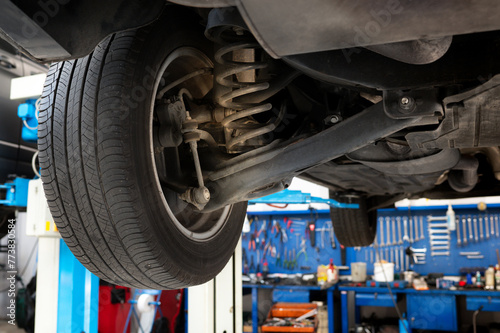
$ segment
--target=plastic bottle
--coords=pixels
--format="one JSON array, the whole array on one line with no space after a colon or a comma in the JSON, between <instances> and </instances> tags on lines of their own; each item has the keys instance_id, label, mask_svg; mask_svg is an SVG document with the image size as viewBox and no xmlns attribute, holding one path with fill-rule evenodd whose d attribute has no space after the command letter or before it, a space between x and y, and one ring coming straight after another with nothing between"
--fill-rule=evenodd
<instances>
[{"instance_id":1,"label":"plastic bottle","mask_svg":"<svg viewBox=\"0 0 500 333\"><path fill-rule=\"evenodd\" d=\"M328 282L332 282L336 280L337 278L337 272L335 267L333 263L333 259L330 259L330 263L327 270L327 280Z\"/></svg>"},{"instance_id":2,"label":"plastic bottle","mask_svg":"<svg viewBox=\"0 0 500 333\"><path fill-rule=\"evenodd\" d=\"M467 285L471 285L473 284L472 280L472 276L471 273L467 273L466 279L466 283Z\"/></svg>"},{"instance_id":3,"label":"plastic bottle","mask_svg":"<svg viewBox=\"0 0 500 333\"><path fill-rule=\"evenodd\" d=\"M485 289L489 290L493 290L495 287L495 271L493 267L491 265L485 272Z\"/></svg>"},{"instance_id":4,"label":"plastic bottle","mask_svg":"<svg viewBox=\"0 0 500 333\"><path fill-rule=\"evenodd\" d=\"M263 264L262 273L263 278L266 279L268 275L269 271L268 263L266 260Z\"/></svg>"},{"instance_id":5,"label":"plastic bottle","mask_svg":"<svg viewBox=\"0 0 500 333\"><path fill-rule=\"evenodd\" d=\"M500 267L498 264L496 267L495 280L496 286L496 290L500 291Z\"/></svg>"},{"instance_id":6,"label":"plastic bottle","mask_svg":"<svg viewBox=\"0 0 500 333\"><path fill-rule=\"evenodd\" d=\"M455 213L452 208L451 204L449 204L448 207L448 209L446 213L447 219L448 228L451 232L452 231L456 230L456 224Z\"/></svg>"},{"instance_id":7,"label":"plastic bottle","mask_svg":"<svg viewBox=\"0 0 500 333\"><path fill-rule=\"evenodd\" d=\"M481 274L478 270L476 273L476 287L482 287L481 276Z\"/></svg>"}]
</instances>

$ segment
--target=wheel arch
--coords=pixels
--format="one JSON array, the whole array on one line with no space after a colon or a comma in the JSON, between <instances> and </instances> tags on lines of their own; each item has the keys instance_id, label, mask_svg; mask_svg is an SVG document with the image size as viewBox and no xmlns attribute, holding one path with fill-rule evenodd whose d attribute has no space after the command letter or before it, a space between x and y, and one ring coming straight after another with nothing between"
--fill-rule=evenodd
<instances>
[{"instance_id":1,"label":"wheel arch","mask_svg":"<svg viewBox=\"0 0 500 333\"><path fill-rule=\"evenodd\" d=\"M105 38L111 34L147 25L155 21L162 13L168 5L165 0L135 0L131 1L111 0L103 2L96 0L50 0L46 1L22 1L6 2L6 8L0 14L0 37L5 39L31 58L40 62L50 62L80 58L88 54Z\"/></svg>"}]
</instances>

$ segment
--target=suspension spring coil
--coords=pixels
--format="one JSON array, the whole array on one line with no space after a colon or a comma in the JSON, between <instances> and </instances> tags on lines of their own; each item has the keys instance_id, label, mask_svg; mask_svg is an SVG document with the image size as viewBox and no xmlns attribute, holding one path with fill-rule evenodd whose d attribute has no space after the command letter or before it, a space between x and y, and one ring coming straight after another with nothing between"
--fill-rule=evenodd
<instances>
[{"instance_id":1,"label":"suspension spring coil","mask_svg":"<svg viewBox=\"0 0 500 333\"><path fill-rule=\"evenodd\" d=\"M232 56L235 51L246 49L258 49L262 47L256 42L249 42L241 41L228 44L221 47L215 54L215 59L222 67L215 77L216 83L231 90L218 97L217 103L223 107L235 111L230 115L226 117L220 122L225 128L236 131L241 134L226 141L226 148L229 152L235 146L253 138L272 132L276 127L276 121L270 121L264 124L254 123L247 123L248 117L268 111L272 109L272 104L268 103L257 103L237 101L238 97L261 91L267 90L270 86L268 82L241 82L233 79L233 75L252 70L265 69L268 63L255 61L251 62L243 62L233 60Z\"/></svg>"}]
</instances>

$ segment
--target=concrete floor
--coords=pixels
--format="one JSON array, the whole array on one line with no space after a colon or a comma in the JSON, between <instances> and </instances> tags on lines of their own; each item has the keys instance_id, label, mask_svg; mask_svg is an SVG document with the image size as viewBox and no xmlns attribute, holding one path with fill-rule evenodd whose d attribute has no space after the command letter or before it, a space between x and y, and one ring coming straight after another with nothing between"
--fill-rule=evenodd
<instances>
[{"instance_id":1,"label":"concrete floor","mask_svg":"<svg viewBox=\"0 0 500 333\"><path fill-rule=\"evenodd\" d=\"M0 333L25 333L25 331L21 329L20 329L16 326L11 325L4 321L0 321Z\"/></svg>"}]
</instances>

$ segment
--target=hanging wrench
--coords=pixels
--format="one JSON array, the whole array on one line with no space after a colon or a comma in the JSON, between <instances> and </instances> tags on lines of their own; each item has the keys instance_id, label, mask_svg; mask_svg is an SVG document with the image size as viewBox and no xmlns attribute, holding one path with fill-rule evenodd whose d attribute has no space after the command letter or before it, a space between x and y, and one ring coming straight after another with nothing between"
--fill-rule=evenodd
<instances>
[{"instance_id":1,"label":"hanging wrench","mask_svg":"<svg viewBox=\"0 0 500 333\"><path fill-rule=\"evenodd\" d=\"M429 225L429 229L434 228L448 228L448 224L446 223L429 223L431 224L427 224Z\"/></svg>"},{"instance_id":2,"label":"hanging wrench","mask_svg":"<svg viewBox=\"0 0 500 333\"><path fill-rule=\"evenodd\" d=\"M478 242L478 231L477 218L475 217L473 218L474 232L474 236L475 242Z\"/></svg>"},{"instance_id":3,"label":"hanging wrench","mask_svg":"<svg viewBox=\"0 0 500 333\"><path fill-rule=\"evenodd\" d=\"M461 246L461 242L460 227L460 219L457 215L456 222L457 227L456 225L457 237L457 245L460 246Z\"/></svg>"},{"instance_id":4,"label":"hanging wrench","mask_svg":"<svg viewBox=\"0 0 500 333\"><path fill-rule=\"evenodd\" d=\"M384 227L383 229L384 220L381 216L379 219L379 223L380 227L379 229L380 237L380 244L379 244L381 247L385 246L384 237Z\"/></svg>"},{"instance_id":5,"label":"hanging wrench","mask_svg":"<svg viewBox=\"0 0 500 333\"><path fill-rule=\"evenodd\" d=\"M386 225L386 233L387 231L386 237L387 235L386 241L386 245L389 246L391 245L390 238L390 217L386 217L385 219Z\"/></svg>"},{"instance_id":6,"label":"hanging wrench","mask_svg":"<svg viewBox=\"0 0 500 333\"><path fill-rule=\"evenodd\" d=\"M444 251L446 252L431 252L431 256L450 256L450 252L448 251Z\"/></svg>"},{"instance_id":7,"label":"hanging wrench","mask_svg":"<svg viewBox=\"0 0 500 333\"><path fill-rule=\"evenodd\" d=\"M486 216L484 217L485 229L485 236L488 240L490 238L489 225L489 221L488 216Z\"/></svg>"},{"instance_id":8,"label":"hanging wrench","mask_svg":"<svg viewBox=\"0 0 500 333\"><path fill-rule=\"evenodd\" d=\"M482 240L484 239L483 226L483 219L484 218L480 217L478 219L480 234L480 239Z\"/></svg>"},{"instance_id":9,"label":"hanging wrench","mask_svg":"<svg viewBox=\"0 0 500 333\"><path fill-rule=\"evenodd\" d=\"M390 249L390 258L389 262L395 263L394 262L394 249L392 249L394 248Z\"/></svg>"},{"instance_id":10,"label":"hanging wrench","mask_svg":"<svg viewBox=\"0 0 500 333\"><path fill-rule=\"evenodd\" d=\"M393 246L397 244L396 233L396 222L394 217L391 218L392 226L392 244Z\"/></svg>"},{"instance_id":11,"label":"hanging wrench","mask_svg":"<svg viewBox=\"0 0 500 333\"><path fill-rule=\"evenodd\" d=\"M498 215L495 215L495 225L496 237L499 237L500 233L499 226L499 222Z\"/></svg>"},{"instance_id":12,"label":"hanging wrench","mask_svg":"<svg viewBox=\"0 0 500 333\"><path fill-rule=\"evenodd\" d=\"M415 234L414 241L419 241L420 239L419 235L418 234L419 229L418 228L418 218L419 217L415 216L414 217Z\"/></svg>"},{"instance_id":13,"label":"hanging wrench","mask_svg":"<svg viewBox=\"0 0 500 333\"><path fill-rule=\"evenodd\" d=\"M466 219L463 215L462 217L462 223L463 239L463 245L466 245L467 243L467 239L466 235L467 237L466 230Z\"/></svg>"},{"instance_id":14,"label":"hanging wrench","mask_svg":"<svg viewBox=\"0 0 500 333\"><path fill-rule=\"evenodd\" d=\"M495 234L494 227L494 217L492 216L489 217L490 221L490 225L491 235L493 236Z\"/></svg>"},{"instance_id":15,"label":"hanging wrench","mask_svg":"<svg viewBox=\"0 0 500 333\"><path fill-rule=\"evenodd\" d=\"M440 250L449 250L450 248L450 246L448 245L445 245L441 246L431 246L431 251Z\"/></svg>"},{"instance_id":16,"label":"hanging wrench","mask_svg":"<svg viewBox=\"0 0 500 333\"><path fill-rule=\"evenodd\" d=\"M401 270L404 271L405 271L407 267L405 267L404 262L404 251L402 246L400 249L400 260Z\"/></svg>"},{"instance_id":17,"label":"hanging wrench","mask_svg":"<svg viewBox=\"0 0 500 333\"><path fill-rule=\"evenodd\" d=\"M389 249L387 246L385 249L385 257L384 257L386 261L389 261Z\"/></svg>"},{"instance_id":18,"label":"hanging wrench","mask_svg":"<svg viewBox=\"0 0 500 333\"><path fill-rule=\"evenodd\" d=\"M470 216L469 215L467 219L468 225L469 237L472 241L473 237L472 222L470 221L472 221Z\"/></svg>"},{"instance_id":19,"label":"hanging wrench","mask_svg":"<svg viewBox=\"0 0 500 333\"><path fill-rule=\"evenodd\" d=\"M421 239L425 239L425 237L423 225L423 216L421 216L419 217L420 223L420 231Z\"/></svg>"},{"instance_id":20,"label":"hanging wrench","mask_svg":"<svg viewBox=\"0 0 500 333\"><path fill-rule=\"evenodd\" d=\"M427 220L428 222L437 221L446 221L447 219L447 217L445 216L435 216L429 215L427 216Z\"/></svg>"},{"instance_id":21,"label":"hanging wrench","mask_svg":"<svg viewBox=\"0 0 500 333\"><path fill-rule=\"evenodd\" d=\"M431 246L438 245L449 245L449 241L431 241Z\"/></svg>"},{"instance_id":22,"label":"hanging wrench","mask_svg":"<svg viewBox=\"0 0 500 333\"><path fill-rule=\"evenodd\" d=\"M447 229L432 229L430 227L428 231L430 235L439 234L450 234L450 231Z\"/></svg>"},{"instance_id":23,"label":"hanging wrench","mask_svg":"<svg viewBox=\"0 0 500 333\"><path fill-rule=\"evenodd\" d=\"M410 243L413 243L414 242L413 233L413 217L410 216L409 219L409 231Z\"/></svg>"},{"instance_id":24,"label":"hanging wrench","mask_svg":"<svg viewBox=\"0 0 500 333\"><path fill-rule=\"evenodd\" d=\"M403 241L408 241L410 240L408 236L408 221L407 217L403 217L403 222L404 232Z\"/></svg>"},{"instance_id":25,"label":"hanging wrench","mask_svg":"<svg viewBox=\"0 0 500 333\"><path fill-rule=\"evenodd\" d=\"M373 252L374 254L374 250L373 247L370 251L370 263L373 263L374 257Z\"/></svg>"},{"instance_id":26,"label":"hanging wrench","mask_svg":"<svg viewBox=\"0 0 500 333\"><path fill-rule=\"evenodd\" d=\"M429 237L431 241L436 240L450 240L451 238L449 234L447 235L430 235Z\"/></svg>"},{"instance_id":27,"label":"hanging wrench","mask_svg":"<svg viewBox=\"0 0 500 333\"><path fill-rule=\"evenodd\" d=\"M398 228L398 244L403 244L402 231L401 218L399 216L395 219L397 220Z\"/></svg>"},{"instance_id":28,"label":"hanging wrench","mask_svg":"<svg viewBox=\"0 0 500 333\"><path fill-rule=\"evenodd\" d=\"M395 269L396 271L400 271L399 262L399 254L397 249L396 248L394 249L395 253Z\"/></svg>"}]
</instances>

